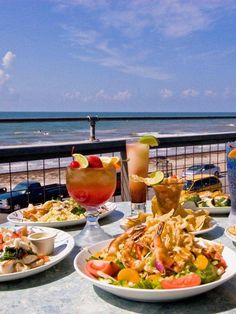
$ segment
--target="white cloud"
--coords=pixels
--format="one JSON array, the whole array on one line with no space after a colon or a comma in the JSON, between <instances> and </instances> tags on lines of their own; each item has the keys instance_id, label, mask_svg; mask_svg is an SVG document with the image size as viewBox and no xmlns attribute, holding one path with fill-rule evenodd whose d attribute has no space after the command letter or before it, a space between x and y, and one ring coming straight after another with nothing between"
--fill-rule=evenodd
<instances>
[{"instance_id":1,"label":"white cloud","mask_svg":"<svg viewBox=\"0 0 236 314\"><path fill-rule=\"evenodd\" d=\"M1 69L0 70L0 86L2 86L8 81L9 77L10 76Z\"/></svg>"},{"instance_id":2,"label":"white cloud","mask_svg":"<svg viewBox=\"0 0 236 314\"><path fill-rule=\"evenodd\" d=\"M136 36L141 32L148 29L153 32L156 32L169 37L181 37L189 35L194 32L206 29L213 25L218 20L216 19L224 18L225 12L230 12L236 9L236 4L234 0L200 0L196 1L176 0L148 0L126 1L119 2L119 5L114 5L114 1L98 0L57 0L56 2L66 7L71 6L83 6L92 11L97 10L98 16L98 21L103 23L105 26L117 29L130 36Z\"/></svg>"},{"instance_id":3,"label":"white cloud","mask_svg":"<svg viewBox=\"0 0 236 314\"><path fill-rule=\"evenodd\" d=\"M81 29L77 29L73 27L63 26L63 28L67 31L69 35L69 39L73 46L79 46L79 53L74 56L78 58L82 61L87 62L92 62L100 65L106 67L112 68L118 71L140 77L153 79L154 80L168 80L172 76L164 72L158 68L154 66L147 66L140 63L140 56L133 54L131 58L125 50L123 51L120 47L116 48L111 46L108 40L104 39L102 34L101 34L96 31L90 30L82 31Z\"/></svg>"},{"instance_id":4,"label":"white cloud","mask_svg":"<svg viewBox=\"0 0 236 314\"><path fill-rule=\"evenodd\" d=\"M182 91L182 96L185 97L195 97L199 95L199 92L197 90L193 89L187 89Z\"/></svg>"},{"instance_id":5,"label":"white cloud","mask_svg":"<svg viewBox=\"0 0 236 314\"><path fill-rule=\"evenodd\" d=\"M84 103L100 100L116 102L123 102L131 98L131 93L127 90L121 91L115 92L117 93L109 94L102 89L100 90L94 94L87 95L83 95L80 91L72 92L68 92L64 94L64 98L71 101L77 101L86 102Z\"/></svg>"},{"instance_id":6,"label":"white cloud","mask_svg":"<svg viewBox=\"0 0 236 314\"><path fill-rule=\"evenodd\" d=\"M9 68L13 62L16 57L17 56L10 51L9 51L3 56L2 60L2 64L4 68Z\"/></svg>"},{"instance_id":7,"label":"white cloud","mask_svg":"<svg viewBox=\"0 0 236 314\"><path fill-rule=\"evenodd\" d=\"M211 90L205 90L204 93L204 95L208 97L212 97L216 96L216 92L215 92Z\"/></svg>"},{"instance_id":8,"label":"white cloud","mask_svg":"<svg viewBox=\"0 0 236 314\"><path fill-rule=\"evenodd\" d=\"M173 94L172 90L168 89L162 89L160 92L161 97L165 99L169 98L173 96Z\"/></svg>"}]
</instances>

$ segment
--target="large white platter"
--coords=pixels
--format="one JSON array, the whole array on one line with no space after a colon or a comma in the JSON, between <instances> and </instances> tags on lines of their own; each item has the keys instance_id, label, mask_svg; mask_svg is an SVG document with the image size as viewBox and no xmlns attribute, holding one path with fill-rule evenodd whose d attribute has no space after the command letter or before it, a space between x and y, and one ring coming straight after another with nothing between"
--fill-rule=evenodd
<instances>
[{"instance_id":1,"label":"large white platter","mask_svg":"<svg viewBox=\"0 0 236 314\"><path fill-rule=\"evenodd\" d=\"M203 209L209 211L210 214L215 214L213 215L222 214L229 214L231 209L231 207L230 206L222 207L197 207L194 202L190 201L188 201L183 204L184 209L185 208L189 208L194 210L198 210Z\"/></svg>"},{"instance_id":2,"label":"large white platter","mask_svg":"<svg viewBox=\"0 0 236 314\"><path fill-rule=\"evenodd\" d=\"M89 281L94 285L106 291L123 298L137 301L152 302L167 302L195 296L213 289L227 281L231 278L236 274L235 259L236 261L236 253L232 250L226 247L225 247L223 252L223 256L228 266L226 271L220 279L214 282L194 287L188 288L173 289L163 290L135 289L116 286L111 285L97 280L87 275L85 269L86 261L91 255L93 253L100 250L108 245L111 240L106 240L96 244L92 246L87 249L82 250L76 257L74 261L74 266L79 275Z\"/></svg>"},{"instance_id":3,"label":"large white platter","mask_svg":"<svg viewBox=\"0 0 236 314\"><path fill-rule=\"evenodd\" d=\"M57 228L78 225L82 224L86 222L86 218L81 218L77 220L56 221L54 222L36 222L28 220L23 220L23 215L22 213L27 209L22 209L17 211L13 212L7 216L7 220L15 225L19 225L38 226L43 226ZM99 218L103 218L107 216L112 213L115 209L116 208L116 204L111 202L108 202L103 205L106 206L107 210L99 215Z\"/></svg>"},{"instance_id":4,"label":"large white platter","mask_svg":"<svg viewBox=\"0 0 236 314\"><path fill-rule=\"evenodd\" d=\"M56 233L54 249L53 255L49 256L49 261L44 264L44 265L28 270L20 272L6 274L0 275L0 282L9 281L24 278L39 273L48 269L55 265L64 259L72 250L74 246L74 238L69 234L61 230L54 229L45 227L31 227L31 226L26 228L34 232L41 232ZM14 228L9 226L10 229L16 229Z\"/></svg>"}]
</instances>

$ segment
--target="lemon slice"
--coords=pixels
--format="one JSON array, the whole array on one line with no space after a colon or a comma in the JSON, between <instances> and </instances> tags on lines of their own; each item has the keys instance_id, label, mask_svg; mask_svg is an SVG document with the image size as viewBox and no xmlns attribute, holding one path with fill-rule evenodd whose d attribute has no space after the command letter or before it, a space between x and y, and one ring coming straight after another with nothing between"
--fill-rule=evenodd
<instances>
[{"instance_id":1,"label":"lemon slice","mask_svg":"<svg viewBox=\"0 0 236 314\"><path fill-rule=\"evenodd\" d=\"M136 175L131 175L130 177L132 181L137 182L142 182L149 186L153 186L158 184L162 182L164 178L164 173L162 171L158 171L153 173L148 177L144 178Z\"/></svg>"},{"instance_id":2,"label":"lemon slice","mask_svg":"<svg viewBox=\"0 0 236 314\"><path fill-rule=\"evenodd\" d=\"M109 165L111 162L111 157L105 156L101 156L100 159L101 160L104 167Z\"/></svg>"},{"instance_id":3,"label":"lemon slice","mask_svg":"<svg viewBox=\"0 0 236 314\"><path fill-rule=\"evenodd\" d=\"M107 156L101 156L100 159L101 160L104 167L110 165L110 164L114 166L117 170L121 168L121 162L119 157L115 156L111 157Z\"/></svg>"},{"instance_id":4,"label":"lemon slice","mask_svg":"<svg viewBox=\"0 0 236 314\"><path fill-rule=\"evenodd\" d=\"M80 154L73 154L72 156L76 162L77 161L80 165L80 168L87 168L89 164L88 160L87 159L84 155Z\"/></svg>"},{"instance_id":5,"label":"lemon slice","mask_svg":"<svg viewBox=\"0 0 236 314\"><path fill-rule=\"evenodd\" d=\"M235 148L231 150L228 155L229 158L236 158L236 148Z\"/></svg>"},{"instance_id":6,"label":"lemon slice","mask_svg":"<svg viewBox=\"0 0 236 314\"><path fill-rule=\"evenodd\" d=\"M152 147L157 147L159 145L159 141L156 137L149 135L145 135L147 136L142 136L139 140L139 142L143 144L147 144Z\"/></svg>"}]
</instances>

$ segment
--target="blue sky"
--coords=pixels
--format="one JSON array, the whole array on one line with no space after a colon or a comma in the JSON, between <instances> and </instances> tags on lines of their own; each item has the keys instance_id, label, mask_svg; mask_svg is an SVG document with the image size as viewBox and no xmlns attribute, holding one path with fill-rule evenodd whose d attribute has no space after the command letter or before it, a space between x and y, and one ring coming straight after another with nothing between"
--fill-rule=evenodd
<instances>
[{"instance_id":1,"label":"blue sky","mask_svg":"<svg viewBox=\"0 0 236 314\"><path fill-rule=\"evenodd\" d=\"M165 111L236 111L236 0L201 0L195 1L167 0L163 1L139 0L128 1L88 0L0 0L0 111Z\"/></svg>"}]
</instances>

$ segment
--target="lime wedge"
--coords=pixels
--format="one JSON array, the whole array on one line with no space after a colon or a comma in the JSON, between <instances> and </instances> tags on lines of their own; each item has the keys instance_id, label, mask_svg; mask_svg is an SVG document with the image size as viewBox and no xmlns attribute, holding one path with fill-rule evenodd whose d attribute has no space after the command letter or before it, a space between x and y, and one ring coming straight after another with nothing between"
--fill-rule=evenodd
<instances>
[{"instance_id":1,"label":"lime wedge","mask_svg":"<svg viewBox=\"0 0 236 314\"><path fill-rule=\"evenodd\" d=\"M80 168L87 168L89 164L87 159L84 155L80 154L73 154L72 156L76 162L77 161L80 165Z\"/></svg>"},{"instance_id":2,"label":"lime wedge","mask_svg":"<svg viewBox=\"0 0 236 314\"><path fill-rule=\"evenodd\" d=\"M157 147L159 145L159 141L156 137L149 135L145 135L147 136L142 136L139 140L139 142L143 144L147 144L152 147Z\"/></svg>"},{"instance_id":3,"label":"lime wedge","mask_svg":"<svg viewBox=\"0 0 236 314\"><path fill-rule=\"evenodd\" d=\"M162 182L164 178L164 173L161 171L156 171L158 172L151 173L150 176L145 178L135 175L130 176L131 180L135 182L142 182L149 186L153 186L158 184Z\"/></svg>"}]
</instances>

